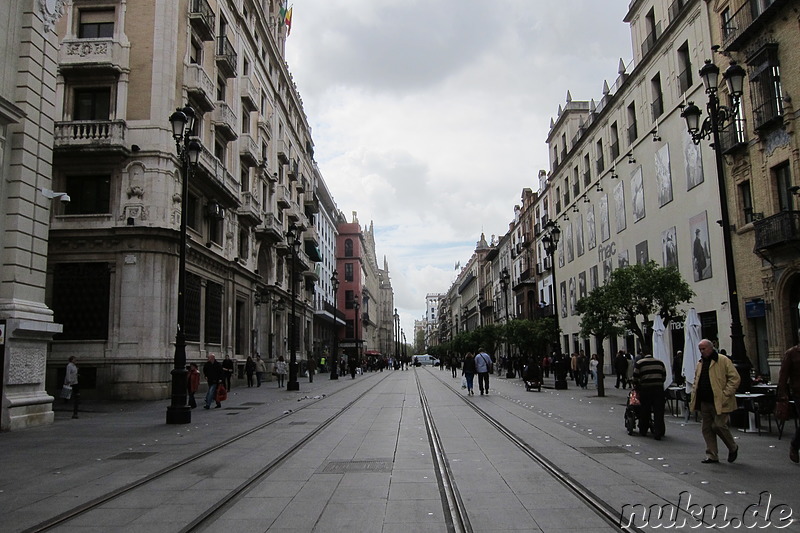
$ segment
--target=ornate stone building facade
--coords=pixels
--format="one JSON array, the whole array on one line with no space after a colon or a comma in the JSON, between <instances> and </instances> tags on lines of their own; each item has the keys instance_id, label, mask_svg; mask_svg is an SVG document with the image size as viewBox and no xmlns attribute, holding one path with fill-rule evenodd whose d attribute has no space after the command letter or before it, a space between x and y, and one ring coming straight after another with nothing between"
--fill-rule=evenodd
<instances>
[{"instance_id":1,"label":"ornate stone building facade","mask_svg":"<svg viewBox=\"0 0 800 533\"><path fill-rule=\"evenodd\" d=\"M396 339L393 314L394 299L386 259L383 270L377 265L375 247L374 226L371 222L367 229L362 228L354 211L352 221L340 223L338 227L337 268L341 282L338 299L339 308L344 312L345 327L341 339L340 347L346 357L361 360L366 357L390 356Z\"/></svg>"},{"instance_id":2,"label":"ornate stone building facade","mask_svg":"<svg viewBox=\"0 0 800 533\"><path fill-rule=\"evenodd\" d=\"M722 46L714 61L724 71L731 59L745 67L747 77L736 120L729 122L721 133L726 165L727 185L738 286L743 308L742 320L747 326L746 346L751 360L758 371L776 378L781 356L786 349L799 341L800 315L800 212L798 208L800 185L800 146L795 123L799 112L791 97L800 94L800 15L795 2L784 0L706 0L709 12L712 41ZM722 103L727 104L727 93L722 91Z\"/></svg>"},{"instance_id":3,"label":"ornate stone building facade","mask_svg":"<svg viewBox=\"0 0 800 533\"><path fill-rule=\"evenodd\" d=\"M73 0L57 26L59 41L55 100L53 189L66 191L73 200L51 211L47 302L64 330L54 340L48 367L48 386L55 391L59 370L69 355L79 354L85 395L109 398L154 399L167 397L176 330L179 227L182 203L187 205L186 337L188 361L202 361L208 353L228 355L240 362L257 352L269 363L295 349L300 362L314 352L315 293L323 292L331 302L330 265L323 269L318 227L320 174L314 161L314 146L301 100L283 56L287 29L282 22L279 2L268 0ZM189 176L188 197L180 196L183 177L169 120L171 113L189 104L197 115L192 133L202 146L198 165ZM294 227L300 244L294 255L286 231Z\"/></svg>"},{"instance_id":4,"label":"ornate stone building facade","mask_svg":"<svg viewBox=\"0 0 800 533\"><path fill-rule=\"evenodd\" d=\"M696 295L693 302L703 322L703 335L730 350L731 304L728 300L722 229L716 222L721 216L714 155L707 142L695 146L688 134L680 107L690 100L704 101L704 87L697 72L711 52L712 42L706 5L701 1L634 0L624 20L630 25L634 56L628 66L621 59L617 78L611 87L605 82L600 100L575 101L568 92L566 103L559 107L548 137L551 167L548 177L548 216L560 225L561 237L555 257L557 310L563 335L561 348L564 353L583 350L588 354L599 351L595 340L580 336L580 320L575 303L607 279L615 268L650 260L677 267ZM636 353L640 348L632 336L605 340L605 354L621 349ZM683 347L682 325L672 323L667 338L671 353Z\"/></svg>"}]
</instances>

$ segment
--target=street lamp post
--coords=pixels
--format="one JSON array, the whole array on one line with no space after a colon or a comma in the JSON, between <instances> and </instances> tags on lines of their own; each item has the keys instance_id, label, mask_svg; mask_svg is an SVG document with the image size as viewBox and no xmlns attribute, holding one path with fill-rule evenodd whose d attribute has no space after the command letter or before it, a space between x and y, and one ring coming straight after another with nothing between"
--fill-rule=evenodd
<instances>
[{"instance_id":1,"label":"street lamp post","mask_svg":"<svg viewBox=\"0 0 800 533\"><path fill-rule=\"evenodd\" d=\"M507 328L509 323L508 296L508 291L510 287L510 275L507 268L503 268L499 280L504 297L505 319L506 326ZM508 339L508 334L506 334L505 348L507 367L506 378L511 380L514 376L513 363L512 361Z\"/></svg>"},{"instance_id":2,"label":"street lamp post","mask_svg":"<svg viewBox=\"0 0 800 533\"><path fill-rule=\"evenodd\" d=\"M394 308L394 336L395 360L398 361L400 360L400 339L399 320L399 316L397 308Z\"/></svg>"},{"instance_id":3,"label":"street lamp post","mask_svg":"<svg viewBox=\"0 0 800 533\"><path fill-rule=\"evenodd\" d=\"M188 182L193 169L197 165L202 147L198 141L191 137L194 128L195 112L188 104L182 109L178 109L169 117L181 166L182 186L179 249L177 317L177 330L175 342L174 366L171 372L172 380L171 403L167 408L166 424L185 424L191 422L191 410L187 403L186 343L185 334L185 289L186 267L186 223L188 199Z\"/></svg>"},{"instance_id":4,"label":"street lamp post","mask_svg":"<svg viewBox=\"0 0 800 533\"><path fill-rule=\"evenodd\" d=\"M560 335L559 316L557 301L558 288L557 286L554 256L557 249L561 233L560 227L553 220L549 220L544 224L545 232L543 239L544 249L549 258L552 271L552 295L553 315L555 319L557 335L559 335L557 339L556 346L554 366L555 380L555 388L559 390L564 390L568 388L566 376L566 363L562 356Z\"/></svg>"},{"instance_id":5,"label":"street lamp post","mask_svg":"<svg viewBox=\"0 0 800 533\"><path fill-rule=\"evenodd\" d=\"M339 285L338 272L334 271L331 277L331 282L334 292L334 308L333 353L333 362L330 377L331 380L338 380L338 368L339 364L338 345L338 291Z\"/></svg>"},{"instance_id":6,"label":"street lamp post","mask_svg":"<svg viewBox=\"0 0 800 533\"><path fill-rule=\"evenodd\" d=\"M720 69L710 60L706 60L704 66L699 72L704 84L708 98L707 109L708 117L700 124L701 111L692 101L683 107L681 116L685 118L688 130L695 144L699 144L702 139L711 139L715 155L723 237L726 270L728 285L729 305L731 313L731 348L734 361L746 364L748 363L739 306L739 301L733 254L730 223L722 151L720 140L720 127L727 122L735 119L737 112L739 99L743 93L743 85L746 74L744 69L733 61L723 74L732 102L730 107L721 105L718 94L718 85Z\"/></svg>"},{"instance_id":7,"label":"street lamp post","mask_svg":"<svg viewBox=\"0 0 800 533\"><path fill-rule=\"evenodd\" d=\"M286 233L288 243L291 249L290 281L291 291L291 308L290 339L289 337L290 349L289 378L287 382L286 391L299 391L298 372L298 364L296 358L296 344L295 342L297 333L296 316L296 268L297 256L300 244L298 237L298 231L295 226L291 226Z\"/></svg>"},{"instance_id":8,"label":"street lamp post","mask_svg":"<svg viewBox=\"0 0 800 533\"><path fill-rule=\"evenodd\" d=\"M360 305L357 300L353 305L354 311L354 326L355 348L355 352L356 366L360 365L361 361L360 352L359 329L359 321Z\"/></svg>"}]
</instances>

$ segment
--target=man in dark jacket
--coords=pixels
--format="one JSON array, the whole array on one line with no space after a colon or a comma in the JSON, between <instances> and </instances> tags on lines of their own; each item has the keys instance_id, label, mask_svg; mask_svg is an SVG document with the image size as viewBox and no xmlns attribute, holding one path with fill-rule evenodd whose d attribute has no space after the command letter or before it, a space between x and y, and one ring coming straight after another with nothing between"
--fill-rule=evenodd
<instances>
[{"instance_id":1,"label":"man in dark jacket","mask_svg":"<svg viewBox=\"0 0 800 533\"><path fill-rule=\"evenodd\" d=\"M204 365L203 369L203 373L206 378L208 385L208 391L206 395L204 408L209 410L212 400L216 403L215 408L221 408L221 403L216 400L216 394L218 385L222 383L223 377L223 368L220 362L216 360L214 353L209 353L207 357L207 361Z\"/></svg>"},{"instance_id":2,"label":"man in dark jacket","mask_svg":"<svg viewBox=\"0 0 800 533\"><path fill-rule=\"evenodd\" d=\"M779 400L789 400L790 393L795 402L796 417L800 418L800 407L797 406L800 401L800 345L796 345L785 352L780 368L777 393ZM790 460L796 463L800 462L800 458L798 455L798 449L800 446L800 431L796 431L794 437L790 443Z\"/></svg>"},{"instance_id":3,"label":"man in dark jacket","mask_svg":"<svg viewBox=\"0 0 800 533\"><path fill-rule=\"evenodd\" d=\"M231 390L231 381L234 374L234 362L227 353L222 361L223 375L224 383L227 390Z\"/></svg>"},{"instance_id":4,"label":"man in dark jacket","mask_svg":"<svg viewBox=\"0 0 800 533\"><path fill-rule=\"evenodd\" d=\"M648 429L652 429L655 440L661 440L665 432L664 411L665 403L664 384L666 380L666 369L663 362L648 354L634 363L633 378L633 383L638 391L640 399L639 422L639 434L646 437ZM651 413L653 418L653 427L649 428Z\"/></svg>"},{"instance_id":5,"label":"man in dark jacket","mask_svg":"<svg viewBox=\"0 0 800 533\"><path fill-rule=\"evenodd\" d=\"M627 384L628 361L623 351L619 349L614 360L614 367L616 375L616 381L615 388L619 388L621 383L623 389L625 389Z\"/></svg>"}]
</instances>

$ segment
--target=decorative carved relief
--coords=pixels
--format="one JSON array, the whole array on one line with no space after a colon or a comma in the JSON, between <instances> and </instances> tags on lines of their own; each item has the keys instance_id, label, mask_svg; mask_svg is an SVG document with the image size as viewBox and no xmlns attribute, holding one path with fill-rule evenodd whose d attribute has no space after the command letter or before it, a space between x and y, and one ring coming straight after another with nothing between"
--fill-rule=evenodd
<instances>
[{"instance_id":1,"label":"decorative carved relief","mask_svg":"<svg viewBox=\"0 0 800 533\"><path fill-rule=\"evenodd\" d=\"M783 129L778 129L769 133L764 140L765 142L765 150L768 155L772 155L775 150L788 145L790 141L790 135Z\"/></svg>"},{"instance_id":2,"label":"decorative carved relief","mask_svg":"<svg viewBox=\"0 0 800 533\"><path fill-rule=\"evenodd\" d=\"M8 384L13 385L18 385L37 384L42 382L45 376L46 354L46 343L26 343L18 341L7 344L7 355L9 359L8 368Z\"/></svg>"},{"instance_id":3,"label":"decorative carved relief","mask_svg":"<svg viewBox=\"0 0 800 533\"><path fill-rule=\"evenodd\" d=\"M125 218L131 218L143 220L146 220L145 210L142 205L130 205L125 207Z\"/></svg>"},{"instance_id":4,"label":"decorative carved relief","mask_svg":"<svg viewBox=\"0 0 800 533\"><path fill-rule=\"evenodd\" d=\"M144 189L140 186L132 186L128 187L127 192L128 199L135 197L142 199L144 194Z\"/></svg>"},{"instance_id":5,"label":"decorative carved relief","mask_svg":"<svg viewBox=\"0 0 800 533\"><path fill-rule=\"evenodd\" d=\"M65 8L66 0L39 0L39 6L42 17L44 29L46 31L50 31L63 13Z\"/></svg>"},{"instance_id":6,"label":"decorative carved relief","mask_svg":"<svg viewBox=\"0 0 800 533\"><path fill-rule=\"evenodd\" d=\"M67 43L66 48L66 55L77 55L83 58L94 55L100 55L104 56L109 54L108 43L104 42L98 42L94 43Z\"/></svg>"}]
</instances>

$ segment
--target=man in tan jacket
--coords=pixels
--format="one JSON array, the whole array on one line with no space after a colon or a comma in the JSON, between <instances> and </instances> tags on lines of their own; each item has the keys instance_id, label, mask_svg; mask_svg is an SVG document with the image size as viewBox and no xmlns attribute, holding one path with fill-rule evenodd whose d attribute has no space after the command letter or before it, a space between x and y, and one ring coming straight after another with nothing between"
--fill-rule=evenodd
<instances>
[{"instance_id":1,"label":"man in tan jacket","mask_svg":"<svg viewBox=\"0 0 800 533\"><path fill-rule=\"evenodd\" d=\"M728 462L733 463L737 458L739 449L728 428L729 414L737 409L735 394L740 382L740 377L732 362L727 356L718 354L710 340L704 339L698 344L701 354L701 358L696 367L695 378L690 407L692 411L700 410L702 417L702 432L706 445L706 458L701 463L719 463L717 437L718 435L728 449Z\"/></svg>"}]
</instances>

